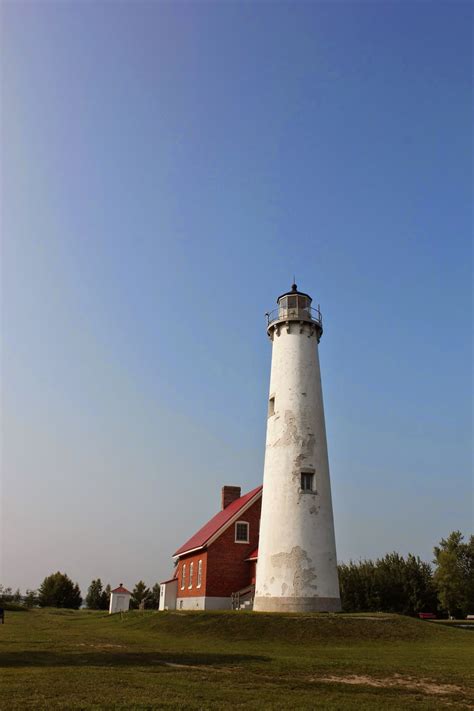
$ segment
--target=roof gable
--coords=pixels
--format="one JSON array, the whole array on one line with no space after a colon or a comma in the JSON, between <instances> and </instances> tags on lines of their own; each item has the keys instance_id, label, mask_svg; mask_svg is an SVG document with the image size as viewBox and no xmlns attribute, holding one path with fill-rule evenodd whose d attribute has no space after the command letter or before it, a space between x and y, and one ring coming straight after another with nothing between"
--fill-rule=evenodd
<instances>
[{"instance_id":1,"label":"roof gable","mask_svg":"<svg viewBox=\"0 0 474 711\"><path fill-rule=\"evenodd\" d=\"M121 583L120 586L111 591L111 593L122 594L127 594L132 595L132 593L125 588Z\"/></svg>"},{"instance_id":2,"label":"roof gable","mask_svg":"<svg viewBox=\"0 0 474 711\"><path fill-rule=\"evenodd\" d=\"M240 498L235 500L224 509L220 511L212 518L175 552L173 556L180 556L189 551L201 548L212 541L210 540L218 537L232 520L236 516L261 496L263 486L259 486L249 492Z\"/></svg>"}]
</instances>

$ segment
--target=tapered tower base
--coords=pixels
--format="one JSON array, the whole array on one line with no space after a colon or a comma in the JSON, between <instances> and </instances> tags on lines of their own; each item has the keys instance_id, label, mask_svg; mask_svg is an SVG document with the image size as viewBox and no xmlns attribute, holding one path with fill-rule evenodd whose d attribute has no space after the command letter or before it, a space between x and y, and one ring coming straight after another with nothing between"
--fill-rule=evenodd
<instances>
[{"instance_id":1,"label":"tapered tower base","mask_svg":"<svg viewBox=\"0 0 474 711\"><path fill-rule=\"evenodd\" d=\"M253 609L256 611L275 612L341 612L341 607L340 598L328 598L302 597L298 598L292 597L260 597L254 599L254 605Z\"/></svg>"}]
</instances>

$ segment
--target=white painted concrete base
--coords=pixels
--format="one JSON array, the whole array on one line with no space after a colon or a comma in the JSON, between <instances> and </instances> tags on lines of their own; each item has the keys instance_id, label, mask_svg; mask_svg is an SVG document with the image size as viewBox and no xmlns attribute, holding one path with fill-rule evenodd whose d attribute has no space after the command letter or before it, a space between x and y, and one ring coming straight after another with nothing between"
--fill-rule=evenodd
<instances>
[{"instance_id":1,"label":"white painted concrete base","mask_svg":"<svg viewBox=\"0 0 474 711\"><path fill-rule=\"evenodd\" d=\"M339 597L335 598L313 597L271 597L269 598L256 598L254 604L254 610L258 611L277 612L341 612L341 602Z\"/></svg>"},{"instance_id":2,"label":"white painted concrete base","mask_svg":"<svg viewBox=\"0 0 474 711\"><path fill-rule=\"evenodd\" d=\"M232 601L230 597L206 597L205 608L207 610L217 610L221 609L224 610L228 610L232 609Z\"/></svg>"},{"instance_id":3,"label":"white painted concrete base","mask_svg":"<svg viewBox=\"0 0 474 711\"><path fill-rule=\"evenodd\" d=\"M199 597L189 597L177 598L176 603L176 609L189 610L221 610L232 609L231 597L207 597L201 596Z\"/></svg>"}]
</instances>

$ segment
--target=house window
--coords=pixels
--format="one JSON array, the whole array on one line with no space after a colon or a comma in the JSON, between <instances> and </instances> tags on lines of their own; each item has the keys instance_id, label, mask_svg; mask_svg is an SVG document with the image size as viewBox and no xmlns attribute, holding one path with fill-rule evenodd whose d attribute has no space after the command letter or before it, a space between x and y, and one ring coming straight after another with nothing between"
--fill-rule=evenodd
<instances>
[{"instance_id":1,"label":"house window","mask_svg":"<svg viewBox=\"0 0 474 711\"><path fill-rule=\"evenodd\" d=\"M182 566L181 585L181 589L182 591L185 587L186 569L186 565L184 562Z\"/></svg>"},{"instance_id":2,"label":"house window","mask_svg":"<svg viewBox=\"0 0 474 711\"><path fill-rule=\"evenodd\" d=\"M275 397L273 394L269 399L268 413L268 417L270 417L274 415L275 413Z\"/></svg>"},{"instance_id":3,"label":"house window","mask_svg":"<svg viewBox=\"0 0 474 711\"><path fill-rule=\"evenodd\" d=\"M202 577L202 562L201 558L198 562L197 577L197 588L199 588L201 587Z\"/></svg>"},{"instance_id":4,"label":"house window","mask_svg":"<svg viewBox=\"0 0 474 711\"><path fill-rule=\"evenodd\" d=\"M301 491L306 492L314 492L314 472L301 472Z\"/></svg>"},{"instance_id":5,"label":"house window","mask_svg":"<svg viewBox=\"0 0 474 711\"><path fill-rule=\"evenodd\" d=\"M194 567L194 562L191 562L190 564L189 573L188 589L192 588L193 571Z\"/></svg>"},{"instance_id":6,"label":"house window","mask_svg":"<svg viewBox=\"0 0 474 711\"><path fill-rule=\"evenodd\" d=\"M246 522L238 521L235 525L235 542L242 543L249 543L249 524Z\"/></svg>"}]
</instances>

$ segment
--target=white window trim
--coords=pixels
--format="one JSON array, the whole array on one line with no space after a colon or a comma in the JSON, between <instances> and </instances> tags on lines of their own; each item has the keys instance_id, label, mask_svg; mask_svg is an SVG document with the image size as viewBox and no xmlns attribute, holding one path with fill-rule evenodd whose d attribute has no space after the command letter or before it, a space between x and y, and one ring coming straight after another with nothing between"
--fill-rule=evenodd
<instances>
[{"instance_id":1,"label":"white window trim","mask_svg":"<svg viewBox=\"0 0 474 711\"><path fill-rule=\"evenodd\" d=\"M194 562L195 561L191 561L189 568L189 572L188 589L192 589L193 585Z\"/></svg>"},{"instance_id":2,"label":"white window trim","mask_svg":"<svg viewBox=\"0 0 474 711\"><path fill-rule=\"evenodd\" d=\"M183 563L181 571L181 588L179 589L184 590L185 588L186 568L186 563Z\"/></svg>"},{"instance_id":3,"label":"white window trim","mask_svg":"<svg viewBox=\"0 0 474 711\"><path fill-rule=\"evenodd\" d=\"M234 533L234 542L240 544L247 544L249 543L250 535L250 527L249 522L241 520L239 520L235 522ZM247 529L247 541L237 540L237 526L240 524L246 525Z\"/></svg>"},{"instance_id":4,"label":"white window trim","mask_svg":"<svg viewBox=\"0 0 474 711\"><path fill-rule=\"evenodd\" d=\"M202 559L199 559L198 561L197 580L197 588L201 588L202 580Z\"/></svg>"}]
</instances>

